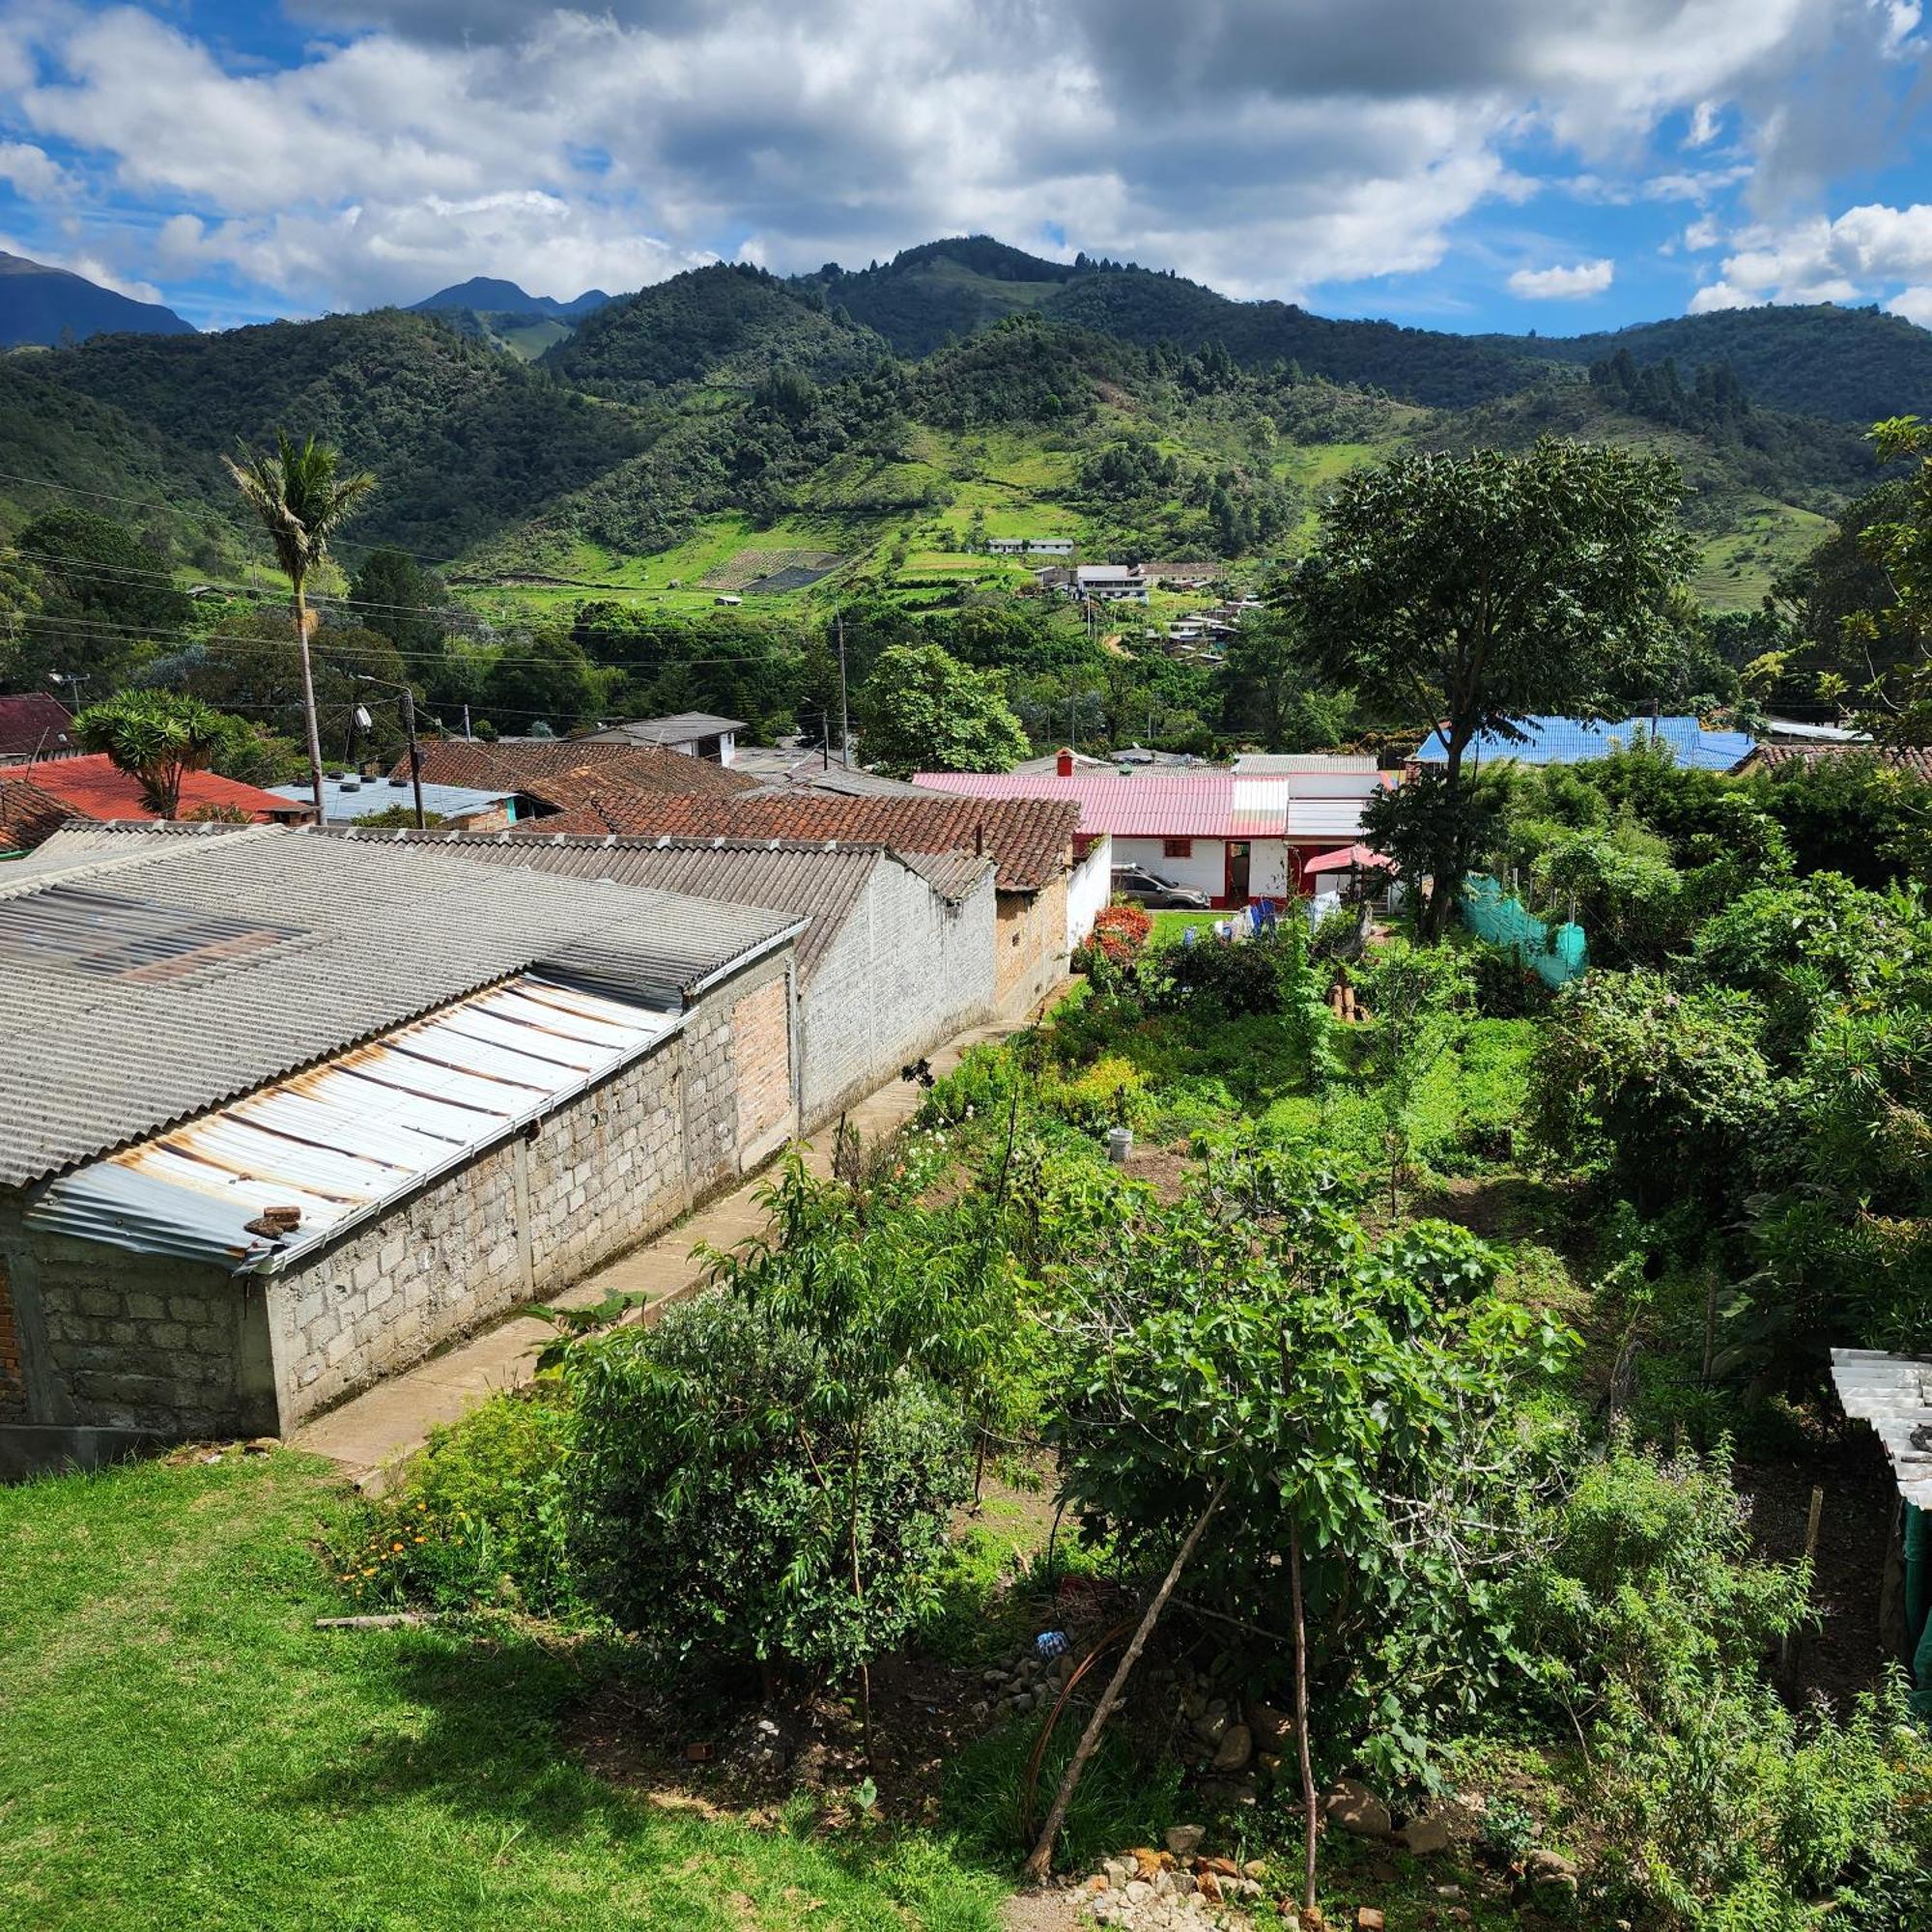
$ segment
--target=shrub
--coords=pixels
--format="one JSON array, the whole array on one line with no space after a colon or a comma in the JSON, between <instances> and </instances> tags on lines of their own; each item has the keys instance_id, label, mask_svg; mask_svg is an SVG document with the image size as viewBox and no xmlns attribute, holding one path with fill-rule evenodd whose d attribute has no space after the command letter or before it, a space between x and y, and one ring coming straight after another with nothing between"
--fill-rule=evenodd
<instances>
[{"instance_id":1,"label":"shrub","mask_svg":"<svg viewBox=\"0 0 1932 1932\"><path fill-rule=\"evenodd\" d=\"M1040 1104L1053 1114L1089 1132L1099 1133L1117 1125L1134 1125L1148 1115L1146 1077L1134 1064L1117 1055L1108 1055L1073 1077L1050 1075L1041 1082Z\"/></svg>"},{"instance_id":2,"label":"shrub","mask_svg":"<svg viewBox=\"0 0 1932 1932\"><path fill-rule=\"evenodd\" d=\"M1153 927L1152 917L1144 909L1133 904L1121 903L1108 906L1095 919L1091 937L1091 946L1116 965L1129 964L1146 947Z\"/></svg>"},{"instance_id":3,"label":"shrub","mask_svg":"<svg viewBox=\"0 0 1932 1932\"><path fill-rule=\"evenodd\" d=\"M921 1379L910 1376L864 1414L862 1442L853 1422L820 1420L824 1360L804 1337L739 1294L719 1289L668 1312L655 1328L626 1331L583 1348L576 1363L582 1413L575 1483L574 1545L590 1596L618 1623L669 1661L700 1660L815 1679L840 1675L900 1641L926 1602L945 1544L948 1513L966 1494L963 1434L956 1412ZM851 1586L855 1561L867 1581L862 1597Z\"/></svg>"},{"instance_id":4,"label":"shrub","mask_svg":"<svg viewBox=\"0 0 1932 1932\"><path fill-rule=\"evenodd\" d=\"M414 1604L453 1610L502 1602L553 1616L582 1607L569 1550L566 1469L577 1418L566 1394L554 1379L546 1378L519 1394L496 1396L449 1426L434 1429L424 1449L409 1463L401 1487L369 1511L359 1543L340 1551L342 1578L355 1599L373 1604Z\"/></svg>"}]
</instances>

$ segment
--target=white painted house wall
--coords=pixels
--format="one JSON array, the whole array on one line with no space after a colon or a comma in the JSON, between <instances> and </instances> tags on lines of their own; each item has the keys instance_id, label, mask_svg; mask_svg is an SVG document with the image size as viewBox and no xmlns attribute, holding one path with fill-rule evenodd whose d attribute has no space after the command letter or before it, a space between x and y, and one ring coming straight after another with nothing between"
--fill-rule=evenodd
<instances>
[{"instance_id":1,"label":"white painted house wall","mask_svg":"<svg viewBox=\"0 0 1932 1932\"><path fill-rule=\"evenodd\" d=\"M1091 933L1096 917L1111 901L1114 841L1110 835L1097 836L1084 858L1077 861L1069 872L1067 886L1067 943L1069 952L1084 942Z\"/></svg>"}]
</instances>

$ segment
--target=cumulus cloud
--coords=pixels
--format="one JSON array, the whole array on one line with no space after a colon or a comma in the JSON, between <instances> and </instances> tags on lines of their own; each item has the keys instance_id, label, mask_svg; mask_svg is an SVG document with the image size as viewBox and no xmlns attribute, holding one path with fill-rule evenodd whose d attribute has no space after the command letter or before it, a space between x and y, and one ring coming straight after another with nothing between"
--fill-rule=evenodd
<instances>
[{"instance_id":1,"label":"cumulus cloud","mask_svg":"<svg viewBox=\"0 0 1932 1932\"><path fill-rule=\"evenodd\" d=\"M1508 278L1508 286L1514 294L1528 299L1570 299L1603 295L1612 284L1615 264L1609 259L1603 258L1567 266L1555 266L1542 270L1517 270Z\"/></svg>"},{"instance_id":2,"label":"cumulus cloud","mask_svg":"<svg viewBox=\"0 0 1932 1932\"><path fill-rule=\"evenodd\" d=\"M41 148L25 143L0 141L0 179L23 198L43 200L64 197L72 192L77 185L69 173Z\"/></svg>"},{"instance_id":3,"label":"cumulus cloud","mask_svg":"<svg viewBox=\"0 0 1932 1932\"><path fill-rule=\"evenodd\" d=\"M1721 278L1692 297L1692 312L1761 302L1848 302L1871 298L1905 283L1910 294L1932 284L1932 203L1900 208L1868 203L1849 210L1833 219L1816 217L1780 227L1758 225L1732 236L1734 251L1722 260Z\"/></svg>"},{"instance_id":4,"label":"cumulus cloud","mask_svg":"<svg viewBox=\"0 0 1932 1932\"><path fill-rule=\"evenodd\" d=\"M1202 0L1179 27L1169 0L630 0L534 9L517 0L295 0L296 13L327 32L279 64L241 61L191 31L186 10L21 0L0 27L0 114L43 144L74 154L119 204L146 211L152 272L230 272L305 308L412 298L458 273L499 273L546 295L635 286L717 255L760 260L781 270L868 259L938 234L982 229L1051 254L1076 247L1170 266L1241 295L1291 295L1435 268L1472 211L1535 191L1518 164L1525 148L1560 152L1611 200L1708 203L1738 191L1786 192L1873 123L1845 109L1916 57L1918 9L1897 0L1477 0L1453 8L1388 0ZM1588 294L1608 283L1608 264L1530 271L1532 295ZM1654 147L1667 119L1696 158L1657 165Z\"/></svg>"}]
</instances>

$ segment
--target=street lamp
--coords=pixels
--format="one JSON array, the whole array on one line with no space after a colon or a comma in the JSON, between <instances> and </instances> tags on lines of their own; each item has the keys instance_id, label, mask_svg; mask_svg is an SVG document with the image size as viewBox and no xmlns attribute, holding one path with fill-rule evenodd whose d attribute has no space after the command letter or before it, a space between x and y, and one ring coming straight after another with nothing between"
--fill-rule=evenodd
<instances>
[{"instance_id":1,"label":"street lamp","mask_svg":"<svg viewBox=\"0 0 1932 1932\"><path fill-rule=\"evenodd\" d=\"M407 739L416 830L427 829L421 784L412 691L407 684L393 682L363 673L353 673L356 682L367 683L394 692L400 696Z\"/></svg>"},{"instance_id":2,"label":"street lamp","mask_svg":"<svg viewBox=\"0 0 1932 1932\"><path fill-rule=\"evenodd\" d=\"M51 669L48 673L48 683L57 688L65 684L69 689L71 696L71 709L76 716L83 707L80 696L82 688L88 680L80 674L70 674Z\"/></svg>"}]
</instances>

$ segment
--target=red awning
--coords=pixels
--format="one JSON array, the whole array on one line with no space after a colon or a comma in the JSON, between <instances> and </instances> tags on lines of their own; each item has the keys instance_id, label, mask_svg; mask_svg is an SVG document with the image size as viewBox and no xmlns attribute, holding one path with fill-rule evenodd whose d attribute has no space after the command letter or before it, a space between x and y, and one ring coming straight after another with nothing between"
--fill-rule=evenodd
<instances>
[{"instance_id":1,"label":"red awning","mask_svg":"<svg viewBox=\"0 0 1932 1932\"><path fill-rule=\"evenodd\" d=\"M1303 875L1361 867L1392 867L1393 862L1371 848L1358 844L1322 853L1302 863L1300 869Z\"/></svg>"}]
</instances>

